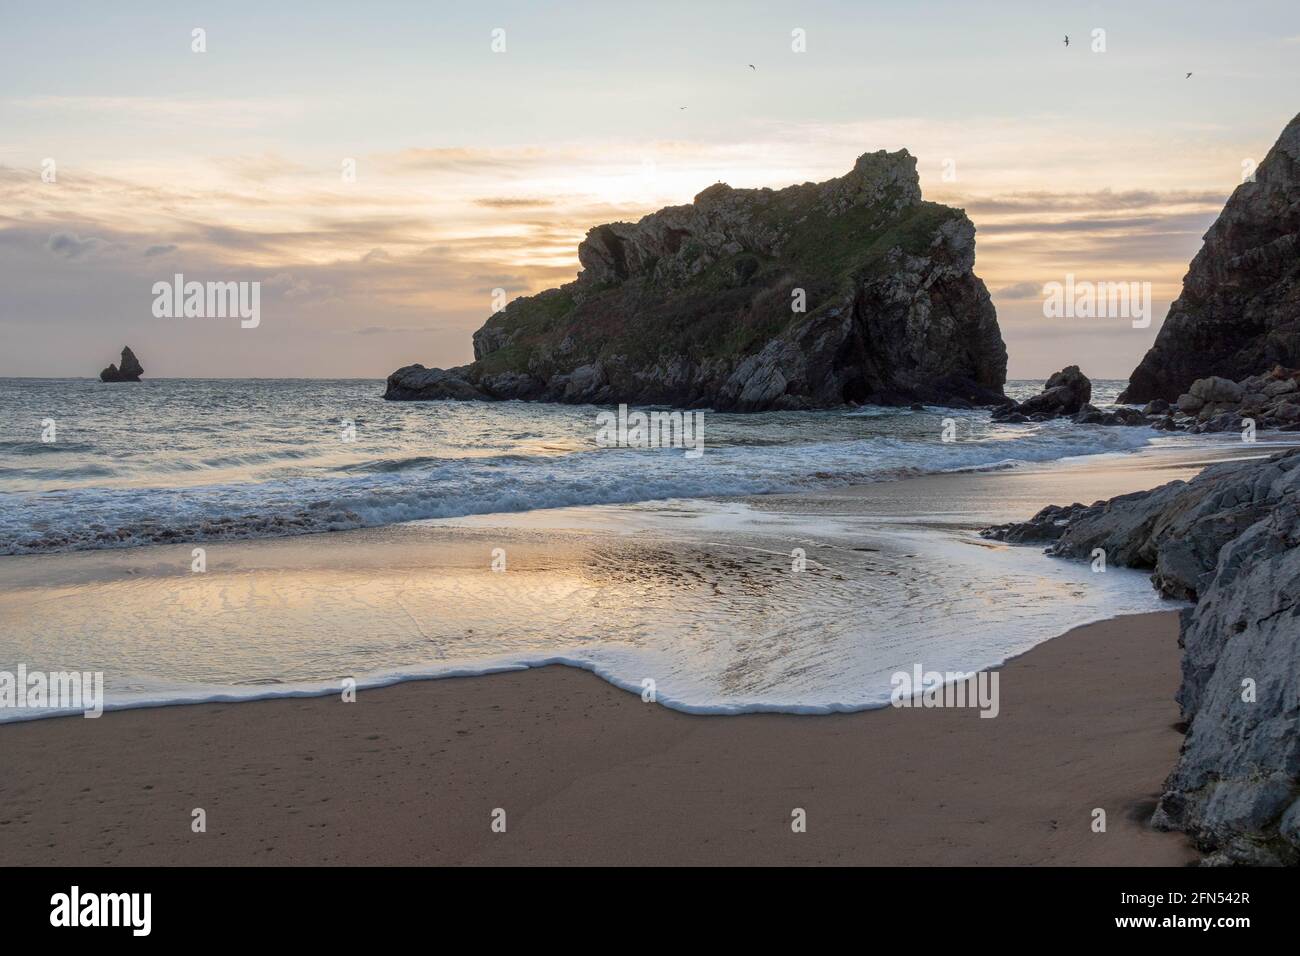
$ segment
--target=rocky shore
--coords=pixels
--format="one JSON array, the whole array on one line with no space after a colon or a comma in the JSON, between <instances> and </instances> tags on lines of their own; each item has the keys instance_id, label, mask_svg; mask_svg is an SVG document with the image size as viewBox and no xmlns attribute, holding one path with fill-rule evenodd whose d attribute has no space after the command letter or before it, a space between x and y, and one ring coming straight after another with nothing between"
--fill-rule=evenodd
<instances>
[{"instance_id":1,"label":"rocky shore","mask_svg":"<svg viewBox=\"0 0 1300 956\"><path fill-rule=\"evenodd\" d=\"M409 365L390 374L384 398L395 400L448 399L654 404L738 411L819 408L861 403L974 405L1002 403L1007 357L989 292L974 273L975 227L963 211L922 200L915 158L905 151L865 153L843 178L776 189L735 189L720 182L699 193L691 204L666 208L636 222L596 226L577 249L582 270L574 283L512 301L474 334L475 363L447 370Z\"/></svg>"},{"instance_id":2,"label":"rocky shore","mask_svg":"<svg viewBox=\"0 0 1300 956\"><path fill-rule=\"evenodd\" d=\"M1196 433L1253 430L1300 431L1300 370L1277 366L1266 374L1250 376L1239 383L1217 376L1197 380L1173 403L1156 398L1140 409L1124 406L1103 410L1091 404L1091 381L1075 366L1070 366L1047 379L1043 392L1020 403L1009 401L993 410L993 420L1016 423L1067 417L1080 424L1121 425L1148 425L1158 430Z\"/></svg>"},{"instance_id":3,"label":"rocky shore","mask_svg":"<svg viewBox=\"0 0 1300 956\"><path fill-rule=\"evenodd\" d=\"M1153 821L1156 827L1186 831L1212 864L1300 864L1300 448L1259 460L1213 465L1194 479L1094 503L1047 507L1028 521L986 529L984 536L1009 542L1042 542L1051 556L1096 560L1099 553L1108 564L1151 569L1153 585L1167 596L1196 602L1182 617L1180 643L1183 648L1182 681L1177 697L1187 729L1179 761L1168 778Z\"/></svg>"}]
</instances>

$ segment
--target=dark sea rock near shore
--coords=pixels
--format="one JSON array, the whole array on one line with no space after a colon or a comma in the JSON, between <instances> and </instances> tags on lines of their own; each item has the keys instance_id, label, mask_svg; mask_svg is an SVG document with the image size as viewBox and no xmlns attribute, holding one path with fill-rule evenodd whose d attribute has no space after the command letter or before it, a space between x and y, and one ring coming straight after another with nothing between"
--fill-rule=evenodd
<instances>
[{"instance_id":1,"label":"dark sea rock near shore","mask_svg":"<svg viewBox=\"0 0 1300 956\"><path fill-rule=\"evenodd\" d=\"M1195 380L1216 376L1237 381L1279 365L1300 367L1300 115L1296 115L1255 171L1255 181L1240 184L1207 234L1184 279L1181 295L1173 304L1155 342L1130 377L1129 387L1120 397L1120 402L1143 403L1159 397L1173 403Z\"/></svg>"},{"instance_id":2,"label":"dark sea rock near shore","mask_svg":"<svg viewBox=\"0 0 1300 956\"><path fill-rule=\"evenodd\" d=\"M1167 780L1153 821L1157 827L1187 831L1212 864L1300 864L1300 448L1260 460L1212 465L1194 479L1087 505L1046 508L1029 521L985 530L984 536L1009 541L1049 541L1048 554L1087 559L1097 547L1105 550L1108 563L1153 569L1153 583L1164 594L1197 602L1182 618L1182 682L1177 698L1189 729L1177 765Z\"/></svg>"},{"instance_id":3,"label":"dark sea rock near shore","mask_svg":"<svg viewBox=\"0 0 1300 956\"><path fill-rule=\"evenodd\" d=\"M100 378L102 382L138 382L143 374L143 368L130 348L124 346L120 358L120 365L111 364L100 372Z\"/></svg>"},{"instance_id":4,"label":"dark sea rock near shore","mask_svg":"<svg viewBox=\"0 0 1300 956\"><path fill-rule=\"evenodd\" d=\"M995 410L993 416L995 420L1020 422L1032 420L1038 421L1076 415L1090 402L1092 389L1090 381L1075 364L1053 374L1046 382L1042 392L1018 404L1011 400Z\"/></svg>"},{"instance_id":5,"label":"dark sea rock near shore","mask_svg":"<svg viewBox=\"0 0 1300 956\"><path fill-rule=\"evenodd\" d=\"M665 208L634 222L593 227L577 251L583 269L574 283L513 301L474 334L475 363L448 370L409 365L389 375L385 399L517 399L581 403L657 404L742 411L828 407L849 403L973 405L1002 403L1007 356L988 291L974 272L975 228L963 211L922 200L914 157L905 151L865 153L844 177L780 189L735 189L720 182L698 194L692 204Z\"/></svg>"}]
</instances>

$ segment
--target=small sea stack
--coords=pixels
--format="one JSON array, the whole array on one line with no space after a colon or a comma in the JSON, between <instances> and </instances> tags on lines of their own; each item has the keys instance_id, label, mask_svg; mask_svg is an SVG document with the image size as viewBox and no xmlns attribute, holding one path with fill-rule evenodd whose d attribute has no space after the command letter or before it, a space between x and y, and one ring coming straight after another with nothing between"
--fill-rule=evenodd
<instances>
[{"instance_id":1,"label":"small sea stack","mask_svg":"<svg viewBox=\"0 0 1300 956\"><path fill-rule=\"evenodd\" d=\"M139 382L144 370L135 355L129 347L124 347L121 352L120 365L111 364L100 372L100 378L102 382Z\"/></svg>"}]
</instances>

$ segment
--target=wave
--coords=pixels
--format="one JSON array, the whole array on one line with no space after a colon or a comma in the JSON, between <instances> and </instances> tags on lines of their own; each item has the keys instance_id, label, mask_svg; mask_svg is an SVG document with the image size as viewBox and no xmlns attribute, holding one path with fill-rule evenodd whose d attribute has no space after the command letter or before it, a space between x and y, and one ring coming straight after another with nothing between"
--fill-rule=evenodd
<instances>
[{"instance_id":1,"label":"wave","mask_svg":"<svg viewBox=\"0 0 1300 956\"><path fill-rule=\"evenodd\" d=\"M422 457L371 462L347 474L177 488L80 488L34 493L0 493L0 554L22 554L287 535L371 527L408 521L573 506L627 503L678 498L710 498L786 492L891 479L907 475L998 468L1077 456L1130 451L1149 443L1150 430L1049 423L1032 432L993 439L947 443L879 437L793 445L734 445L708 449L703 457L688 460L680 450L601 449L556 455L449 458Z\"/></svg>"}]
</instances>

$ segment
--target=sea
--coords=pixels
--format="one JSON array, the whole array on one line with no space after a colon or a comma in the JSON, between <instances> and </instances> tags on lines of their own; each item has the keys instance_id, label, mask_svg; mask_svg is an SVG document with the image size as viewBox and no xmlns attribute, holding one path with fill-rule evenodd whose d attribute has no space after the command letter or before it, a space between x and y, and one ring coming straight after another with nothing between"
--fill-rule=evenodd
<instances>
[{"instance_id":1,"label":"sea","mask_svg":"<svg viewBox=\"0 0 1300 956\"><path fill-rule=\"evenodd\" d=\"M688 456L685 449L600 447L596 407L529 403L388 402L382 399L383 382L372 380L214 380L152 379L109 386L88 379L0 379L0 556L331 532L418 520L574 506L789 492L923 474L1010 465L1139 448L1154 434L1144 428L1081 428L1065 422L1015 425L994 424L986 411L868 407L831 411L704 415L704 455ZM1123 383L1095 382L1095 404L1112 401ZM1026 397L1041 389L1040 382L1016 382L1007 393ZM945 420L951 420L950 441L942 441Z\"/></svg>"},{"instance_id":2,"label":"sea","mask_svg":"<svg viewBox=\"0 0 1300 956\"><path fill-rule=\"evenodd\" d=\"M1067 422L997 424L985 410L860 407L811 412L702 413L703 455L681 448L613 447L600 436L600 407L524 403L385 402L381 380L152 379L114 386L83 379L0 379L0 676L17 668L103 672L108 708L337 692L350 680L363 690L399 680L490 672L557 663L581 667L657 703L696 713L845 711L887 705L892 674L915 665L962 673L994 665L1078 624L1122 613L1165 609L1142 573L1046 559L1034 548L991 548L968 528L926 527L927 501L916 502L909 520L825 503L836 491L915 475L1016 469L1085 456L1128 455L1170 438L1147 428L1080 426ZM71 711L13 706L0 709L0 722ZM1094 381L1094 405L1112 403L1123 382ZM1023 399L1042 388L1036 381L1009 383L1008 394Z\"/></svg>"}]
</instances>

